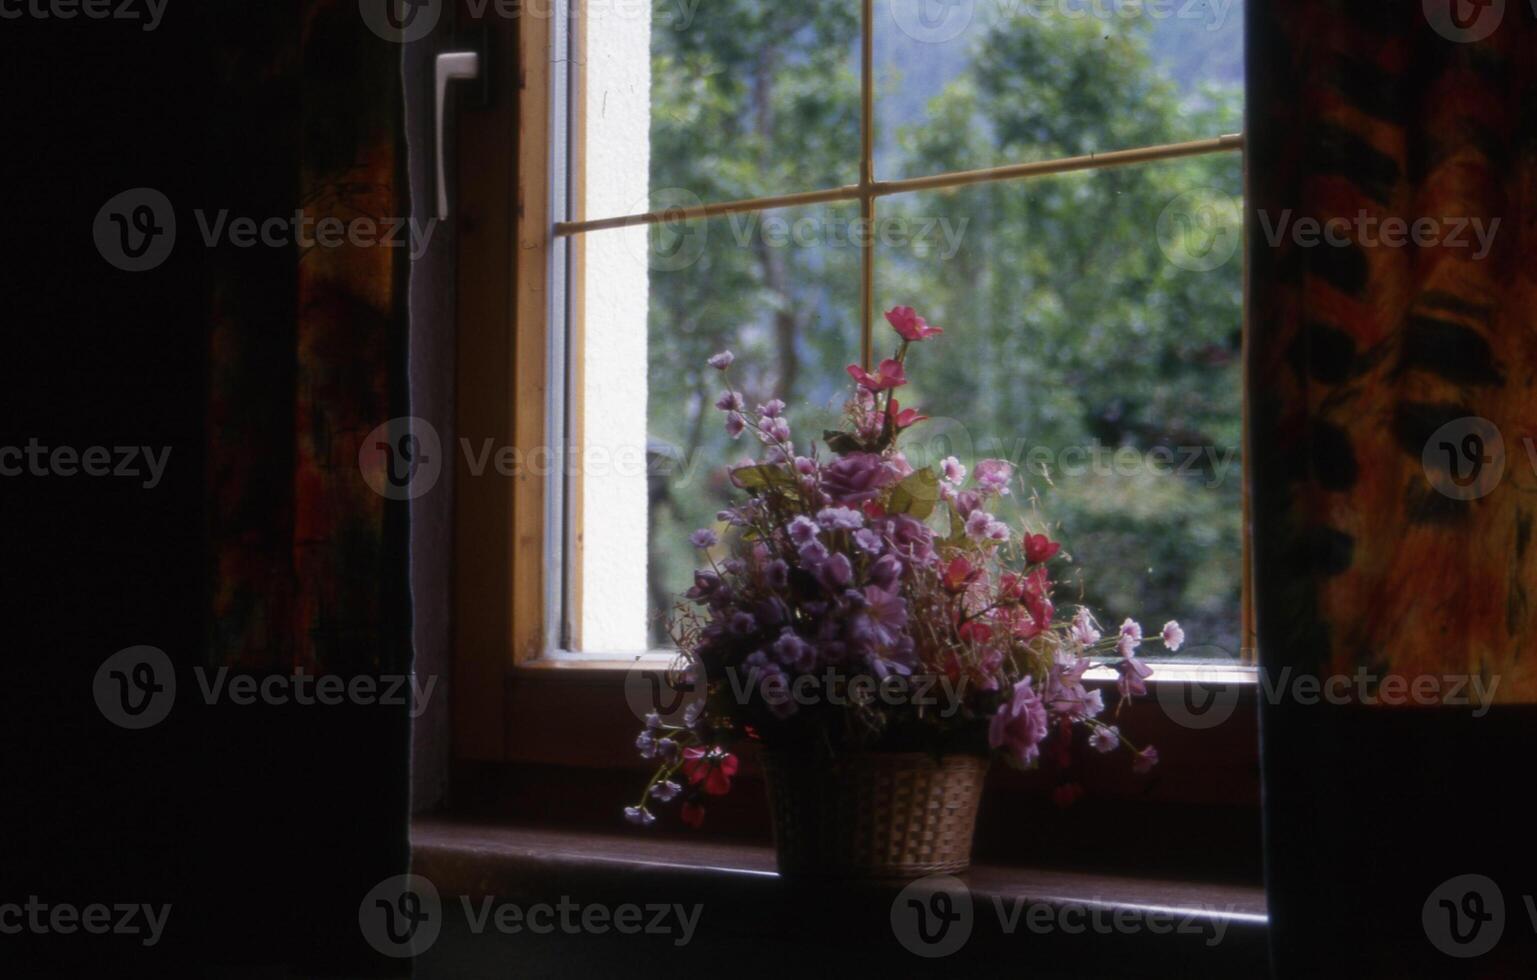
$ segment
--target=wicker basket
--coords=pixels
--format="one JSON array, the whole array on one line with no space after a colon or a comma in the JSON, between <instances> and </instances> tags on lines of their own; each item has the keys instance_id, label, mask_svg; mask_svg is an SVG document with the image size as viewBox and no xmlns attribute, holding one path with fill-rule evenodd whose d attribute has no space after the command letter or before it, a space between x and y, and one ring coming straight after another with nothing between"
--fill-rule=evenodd
<instances>
[{"instance_id":1,"label":"wicker basket","mask_svg":"<svg viewBox=\"0 0 1537 980\"><path fill-rule=\"evenodd\" d=\"M968 868L977 811L988 760L970 755L935 756L922 753L861 753L810 764L806 759L765 751L761 756L772 814L779 869L784 876L855 878L914 878L936 873L957 873Z\"/></svg>"}]
</instances>

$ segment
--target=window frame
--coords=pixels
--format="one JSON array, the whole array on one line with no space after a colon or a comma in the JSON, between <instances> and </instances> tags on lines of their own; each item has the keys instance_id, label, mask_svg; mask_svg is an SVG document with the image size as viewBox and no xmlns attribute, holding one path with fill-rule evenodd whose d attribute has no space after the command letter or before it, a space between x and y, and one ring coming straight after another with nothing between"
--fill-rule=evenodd
<instances>
[{"instance_id":1,"label":"window frame","mask_svg":"<svg viewBox=\"0 0 1537 980\"><path fill-rule=\"evenodd\" d=\"M892 194L1135 164L1215 152L1243 152L1243 135L890 181L877 180L873 171L873 0L862 0L860 183L668 212L586 217L580 155L553 138L561 91L579 87L582 57L556 58L565 40L560 15L500 19L487 7L478 22L463 0L458 21L485 29L494 63L514 65L514 71L494 72L492 106L461 127L457 164L462 216L459 224L457 434L513 447L524 460L542 447L581 445L583 415L571 392L582 390L581 311L584 232L829 201L860 201L862 219L874 220L878 199ZM581 609L579 576L565 575L566 560L581 561L582 535L561 509L580 513L580 480L551 489L566 467L551 466L547 475L521 469L507 481L474 477L457 453L455 491L455 629L453 755L457 767L504 763L612 768L614 745L627 745L633 734L621 691L632 670L661 673L673 659L671 652L639 651L632 655L588 654L570 650L554 608ZM1243 395L1243 567L1240 665L1161 662L1148 687L1154 696L1191 696L1199 684L1221 683L1237 687L1240 721L1258 711L1251 587L1248 474L1248 378ZM1258 807L1258 736L1246 727L1240 738L1196 738L1155 711L1146 711L1147 741L1179 745L1184 769L1238 774L1213 790L1222 806ZM873 246L861 248L861 359L869 366L874 328ZM598 731L555 747L547 737L557 701L559 714ZM1244 248L1244 354L1247 364L1248 264ZM583 45L585 17L571 19L571 42ZM580 99L572 101L571 132L583 132ZM1178 779L1170 801L1190 802L1188 785ZM1113 674L1090 678L1108 687ZM561 63L571 75L550 70Z\"/></svg>"}]
</instances>

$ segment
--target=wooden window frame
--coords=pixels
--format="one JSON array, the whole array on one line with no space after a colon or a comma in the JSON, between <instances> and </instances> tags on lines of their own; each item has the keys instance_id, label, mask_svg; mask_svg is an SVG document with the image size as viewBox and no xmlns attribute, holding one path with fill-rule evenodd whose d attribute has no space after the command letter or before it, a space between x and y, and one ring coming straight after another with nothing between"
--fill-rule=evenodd
<instances>
[{"instance_id":1,"label":"wooden window frame","mask_svg":"<svg viewBox=\"0 0 1537 980\"><path fill-rule=\"evenodd\" d=\"M581 172L572 170L567 220L552 216L552 46L562 39L551 16L498 18L490 6L476 22L466 2L458 10L459 23L483 30L493 69L490 108L461 120L458 142L456 435L473 445L515 446L521 460L558 437L581 444L581 406L572 406L557 434L547 413L553 370L570 370L568 383L580 391L581 248L585 232L821 202L859 201L862 219L874 220L878 199L891 194L1129 165L1244 148L1241 135L892 181L876 180L873 169L874 89L871 34L873 0L862 0L861 115L864 129L858 184L668 211L587 219L581 197ZM526 468L507 478L471 474L463 453L455 453L455 635L452 686L453 757L457 773L474 772L479 786L488 766L577 766L590 771L634 766L626 750L635 733L621 693L630 669L661 670L664 664L641 656L575 659L551 656L550 601L553 594L549 549L560 547L580 561L581 529L551 526L545 477ZM1195 684L1218 682L1238 687L1237 737L1184 730L1153 709L1138 714L1139 738L1162 745L1172 779L1153 797L1168 802L1257 812L1259 787L1257 734L1258 686L1253 668L1159 663L1151 690L1185 696ZM569 364L551 364L550 271L556 249L574 249L566 284L569 315L578 333L566 339ZM873 327L873 247L863 247L861 266L861 358L870 364ZM1243 564L1243 664L1254 663L1248 536L1245 532ZM577 17L571 29L580 45L585 18ZM1245 475L1243 525L1248 528L1249 497ZM579 608L579 589L563 598ZM551 738L553 726L577 730ZM559 59L580 71L581 58Z\"/></svg>"}]
</instances>

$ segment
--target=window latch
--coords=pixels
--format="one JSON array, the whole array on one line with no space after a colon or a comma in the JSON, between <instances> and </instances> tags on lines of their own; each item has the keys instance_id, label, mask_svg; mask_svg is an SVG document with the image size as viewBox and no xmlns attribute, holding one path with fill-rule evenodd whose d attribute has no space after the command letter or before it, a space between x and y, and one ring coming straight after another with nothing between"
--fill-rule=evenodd
<instances>
[{"instance_id":1,"label":"window latch","mask_svg":"<svg viewBox=\"0 0 1537 980\"><path fill-rule=\"evenodd\" d=\"M446 114L449 83L453 81L480 79L482 70L482 55L477 51L456 51L437 54L435 62L435 120L437 199L437 215L440 220L447 220L450 215L446 155Z\"/></svg>"}]
</instances>

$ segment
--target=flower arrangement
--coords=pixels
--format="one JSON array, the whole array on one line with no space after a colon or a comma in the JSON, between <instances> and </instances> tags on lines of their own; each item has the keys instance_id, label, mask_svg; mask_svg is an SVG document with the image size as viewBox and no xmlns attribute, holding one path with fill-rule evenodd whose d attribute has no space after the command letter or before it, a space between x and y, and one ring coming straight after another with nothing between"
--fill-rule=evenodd
<instances>
[{"instance_id":1,"label":"flower arrangement","mask_svg":"<svg viewBox=\"0 0 1537 980\"><path fill-rule=\"evenodd\" d=\"M988 754L1023 768L1036 765L1048 740L1067 754L1076 728L1087 732L1087 746L1100 753L1128 747L1135 771L1145 772L1158 762L1154 747L1136 748L1108 718L1101 690L1087 690L1083 675L1095 666L1110 666L1119 674L1114 712L1145 691L1151 668L1136 656L1144 631L1131 618L1106 636L1087 607L1060 618L1052 597L1052 565L1066 557L1046 533L1017 532L994 514L1001 497L1011 494L1014 467L1001 459L981 460L971 473L953 455L932 468L914 469L900 448L903 434L926 418L897 400L913 346L943 333L908 306L884 314L900 340L894 355L871 371L850 364L854 388L841 429L823 433L824 455L812 441L802 453L793 442L784 403L773 399L749 414L743 396L730 385L730 351L708 359L726 383L716 404L733 439L750 431L764 446L759 460L728 467L730 482L745 498L716 515L724 530L699 529L690 538L705 559L669 625L680 652L673 679L698 693L678 719L649 715L636 747L658 767L627 819L646 826L656 819L650 805L682 798L682 820L699 827L707 798L728 792L739 762L730 750L741 739L786 751L836 752L860 749ZM1185 641L1177 622L1161 629L1162 644L1173 652Z\"/></svg>"}]
</instances>

